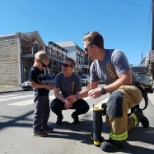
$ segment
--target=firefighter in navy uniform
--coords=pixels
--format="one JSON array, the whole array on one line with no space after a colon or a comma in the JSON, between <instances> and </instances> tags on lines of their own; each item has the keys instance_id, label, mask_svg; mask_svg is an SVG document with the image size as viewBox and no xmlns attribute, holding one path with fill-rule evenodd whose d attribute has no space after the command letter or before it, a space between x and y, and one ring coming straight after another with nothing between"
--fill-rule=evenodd
<instances>
[{"instance_id":1,"label":"firefighter in navy uniform","mask_svg":"<svg viewBox=\"0 0 154 154\"><path fill-rule=\"evenodd\" d=\"M106 115L107 113L106 120L110 127L110 132L109 139L102 142L100 146L103 151L110 152L117 152L120 148L124 146L128 137L128 131L138 126L140 121L144 127L149 127L149 122L148 120L139 109L134 109L132 114L128 117L128 110L136 106L141 102L142 98L142 94L139 88L132 83L138 82L136 76L132 73L127 59L124 53L116 49L104 49L104 41L102 35L97 32L91 32L83 37L83 41L86 55L87 53L89 57L93 62L90 67L90 84L84 89L78 93L78 98L83 98L89 96L95 99L104 95L107 93L111 93L108 102L107 101ZM76 96L72 95L67 98L67 100L74 102L76 101ZM102 80L105 84L105 86L101 88L98 88L99 80Z\"/></svg>"}]
</instances>

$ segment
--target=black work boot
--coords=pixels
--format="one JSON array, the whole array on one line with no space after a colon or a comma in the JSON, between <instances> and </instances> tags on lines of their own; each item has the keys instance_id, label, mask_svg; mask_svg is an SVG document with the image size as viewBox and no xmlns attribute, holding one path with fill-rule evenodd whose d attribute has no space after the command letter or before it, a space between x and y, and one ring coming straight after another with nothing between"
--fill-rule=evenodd
<instances>
[{"instance_id":1,"label":"black work boot","mask_svg":"<svg viewBox=\"0 0 154 154\"><path fill-rule=\"evenodd\" d=\"M114 141L110 139L108 140L107 140L103 142L102 143L100 147L103 151L108 152L118 152L126 143L126 141Z\"/></svg>"},{"instance_id":2,"label":"black work boot","mask_svg":"<svg viewBox=\"0 0 154 154\"><path fill-rule=\"evenodd\" d=\"M62 124L63 116L62 114L61 114L57 116L57 119L56 124L61 125Z\"/></svg>"},{"instance_id":3,"label":"black work boot","mask_svg":"<svg viewBox=\"0 0 154 154\"><path fill-rule=\"evenodd\" d=\"M149 126L149 121L143 114L141 110L137 109L136 110L135 108L134 113L136 116L139 122L141 122L141 123L144 128L148 128Z\"/></svg>"},{"instance_id":4,"label":"black work boot","mask_svg":"<svg viewBox=\"0 0 154 154\"><path fill-rule=\"evenodd\" d=\"M32 135L35 136L44 137L48 136L48 134L45 130L41 129L39 130L35 131L37 130L35 130Z\"/></svg>"},{"instance_id":5,"label":"black work boot","mask_svg":"<svg viewBox=\"0 0 154 154\"><path fill-rule=\"evenodd\" d=\"M52 133L53 132L53 128L52 128L47 125L41 128L46 131L48 133Z\"/></svg>"},{"instance_id":6,"label":"black work boot","mask_svg":"<svg viewBox=\"0 0 154 154\"><path fill-rule=\"evenodd\" d=\"M79 124L79 121L78 116L75 112L71 115L74 121L73 123L75 124Z\"/></svg>"}]
</instances>

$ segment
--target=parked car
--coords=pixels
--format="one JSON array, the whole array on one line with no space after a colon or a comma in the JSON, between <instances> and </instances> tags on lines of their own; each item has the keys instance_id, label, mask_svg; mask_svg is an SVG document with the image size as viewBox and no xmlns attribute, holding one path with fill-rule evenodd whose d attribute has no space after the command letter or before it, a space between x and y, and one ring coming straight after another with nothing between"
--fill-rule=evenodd
<instances>
[{"instance_id":1,"label":"parked car","mask_svg":"<svg viewBox=\"0 0 154 154\"><path fill-rule=\"evenodd\" d=\"M153 82L152 75L150 71L149 67L145 66L131 66L132 71L134 72L140 82L143 83L149 87L152 88Z\"/></svg>"},{"instance_id":2,"label":"parked car","mask_svg":"<svg viewBox=\"0 0 154 154\"><path fill-rule=\"evenodd\" d=\"M82 86L87 86L89 83L89 77L85 75L80 75Z\"/></svg>"},{"instance_id":3,"label":"parked car","mask_svg":"<svg viewBox=\"0 0 154 154\"><path fill-rule=\"evenodd\" d=\"M103 84L104 83L101 79L99 82L99 84Z\"/></svg>"},{"instance_id":4,"label":"parked car","mask_svg":"<svg viewBox=\"0 0 154 154\"><path fill-rule=\"evenodd\" d=\"M33 89L30 84L30 81L29 80L24 82L21 84L21 87L24 91L33 90ZM46 79L46 81L52 85L54 85L55 79L49 76L47 76Z\"/></svg>"},{"instance_id":5,"label":"parked car","mask_svg":"<svg viewBox=\"0 0 154 154\"><path fill-rule=\"evenodd\" d=\"M24 91L33 90L33 89L30 84L30 81L29 80L24 82L21 84L21 87Z\"/></svg>"},{"instance_id":6,"label":"parked car","mask_svg":"<svg viewBox=\"0 0 154 154\"><path fill-rule=\"evenodd\" d=\"M85 75L87 80L88 85L90 82L90 75Z\"/></svg>"}]
</instances>

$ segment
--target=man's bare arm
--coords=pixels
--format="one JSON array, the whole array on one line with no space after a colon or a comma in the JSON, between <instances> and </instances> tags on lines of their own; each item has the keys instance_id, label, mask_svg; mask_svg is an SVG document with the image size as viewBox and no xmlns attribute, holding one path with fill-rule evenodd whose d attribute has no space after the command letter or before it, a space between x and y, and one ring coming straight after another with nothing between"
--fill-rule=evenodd
<instances>
[{"instance_id":1,"label":"man's bare arm","mask_svg":"<svg viewBox=\"0 0 154 154\"><path fill-rule=\"evenodd\" d=\"M88 96L88 91L92 89L95 89L98 85L99 82L90 82L90 84L84 89L78 93L78 98L81 99L79 98L84 98Z\"/></svg>"},{"instance_id":2,"label":"man's bare arm","mask_svg":"<svg viewBox=\"0 0 154 154\"><path fill-rule=\"evenodd\" d=\"M97 87L99 82L90 82L90 84L84 89L77 94L77 96L75 95L71 95L66 98L67 101L68 99L68 101L73 103L77 101L79 99L84 98L88 96L88 91Z\"/></svg>"},{"instance_id":3,"label":"man's bare arm","mask_svg":"<svg viewBox=\"0 0 154 154\"><path fill-rule=\"evenodd\" d=\"M111 84L107 85L104 87L107 93L108 91L109 93L117 89L121 86L124 85L128 85L132 84L132 76L131 71L127 71L126 73L120 75L118 79L114 82Z\"/></svg>"},{"instance_id":4,"label":"man's bare arm","mask_svg":"<svg viewBox=\"0 0 154 154\"><path fill-rule=\"evenodd\" d=\"M58 88L54 88L54 93L55 97L59 99L60 100L65 103L65 99L60 93L60 89Z\"/></svg>"}]
</instances>

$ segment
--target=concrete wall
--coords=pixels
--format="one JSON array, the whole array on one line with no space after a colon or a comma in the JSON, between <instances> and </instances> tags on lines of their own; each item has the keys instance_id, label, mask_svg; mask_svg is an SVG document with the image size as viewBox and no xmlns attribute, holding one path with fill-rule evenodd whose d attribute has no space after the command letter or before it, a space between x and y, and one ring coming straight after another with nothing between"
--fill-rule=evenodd
<instances>
[{"instance_id":1,"label":"concrete wall","mask_svg":"<svg viewBox=\"0 0 154 154\"><path fill-rule=\"evenodd\" d=\"M18 54L18 40L17 36L13 36L11 37L6 37L0 38L0 84L3 85L15 85L19 84L19 71Z\"/></svg>"}]
</instances>

